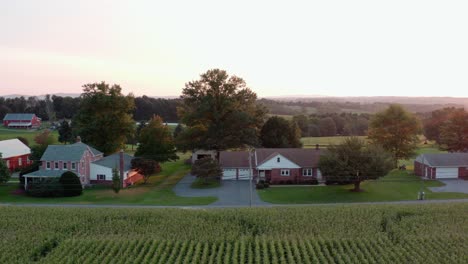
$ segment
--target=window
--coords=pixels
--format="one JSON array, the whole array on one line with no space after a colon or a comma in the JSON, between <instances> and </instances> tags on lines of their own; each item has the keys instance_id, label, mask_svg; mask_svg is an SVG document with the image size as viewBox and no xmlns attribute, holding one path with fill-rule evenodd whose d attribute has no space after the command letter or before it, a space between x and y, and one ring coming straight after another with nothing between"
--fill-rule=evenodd
<instances>
[{"instance_id":1,"label":"window","mask_svg":"<svg viewBox=\"0 0 468 264\"><path fill-rule=\"evenodd\" d=\"M63 169L68 169L67 166L68 168L67 164L68 166L67 162L64 162L63 165Z\"/></svg>"},{"instance_id":2,"label":"window","mask_svg":"<svg viewBox=\"0 0 468 264\"><path fill-rule=\"evenodd\" d=\"M313 174L312 173L312 169L310 168L306 169L303 169L303 176L312 176Z\"/></svg>"},{"instance_id":3,"label":"window","mask_svg":"<svg viewBox=\"0 0 468 264\"><path fill-rule=\"evenodd\" d=\"M76 170L76 163L74 162L72 162L71 165L72 170Z\"/></svg>"},{"instance_id":4,"label":"window","mask_svg":"<svg viewBox=\"0 0 468 264\"><path fill-rule=\"evenodd\" d=\"M277 157L277 161L279 164L280 161L280 157Z\"/></svg>"},{"instance_id":5,"label":"window","mask_svg":"<svg viewBox=\"0 0 468 264\"><path fill-rule=\"evenodd\" d=\"M18 165L21 166L22 166L22 158L19 158L18 161Z\"/></svg>"},{"instance_id":6,"label":"window","mask_svg":"<svg viewBox=\"0 0 468 264\"><path fill-rule=\"evenodd\" d=\"M46 162L46 169L50 169L51 167L51 166L50 162Z\"/></svg>"},{"instance_id":7,"label":"window","mask_svg":"<svg viewBox=\"0 0 468 264\"><path fill-rule=\"evenodd\" d=\"M106 175L102 174L98 174L97 177L98 180L106 180Z\"/></svg>"},{"instance_id":8,"label":"window","mask_svg":"<svg viewBox=\"0 0 468 264\"><path fill-rule=\"evenodd\" d=\"M290 176L290 170L286 169L282 169L284 170L281 170L281 176Z\"/></svg>"},{"instance_id":9,"label":"window","mask_svg":"<svg viewBox=\"0 0 468 264\"><path fill-rule=\"evenodd\" d=\"M58 162L54 162L54 169L59 169L59 163Z\"/></svg>"}]
</instances>

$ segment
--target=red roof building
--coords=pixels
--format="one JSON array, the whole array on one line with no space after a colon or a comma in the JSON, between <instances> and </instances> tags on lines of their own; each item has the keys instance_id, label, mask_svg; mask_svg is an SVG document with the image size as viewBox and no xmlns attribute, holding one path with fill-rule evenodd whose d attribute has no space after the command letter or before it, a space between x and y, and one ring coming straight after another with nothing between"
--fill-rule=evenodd
<instances>
[{"instance_id":1,"label":"red roof building","mask_svg":"<svg viewBox=\"0 0 468 264\"><path fill-rule=\"evenodd\" d=\"M17 139L6 140L0 141L0 153L2 154L2 158L6 163L8 168L12 171L25 167L31 164L33 162L29 158L31 153L30 148L24 144L24 143Z\"/></svg>"},{"instance_id":2,"label":"red roof building","mask_svg":"<svg viewBox=\"0 0 468 264\"><path fill-rule=\"evenodd\" d=\"M10 128L24 128L22 129L36 128L40 127L41 123L41 119L36 116L35 114L29 113L7 113L3 119L3 126Z\"/></svg>"}]
</instances>

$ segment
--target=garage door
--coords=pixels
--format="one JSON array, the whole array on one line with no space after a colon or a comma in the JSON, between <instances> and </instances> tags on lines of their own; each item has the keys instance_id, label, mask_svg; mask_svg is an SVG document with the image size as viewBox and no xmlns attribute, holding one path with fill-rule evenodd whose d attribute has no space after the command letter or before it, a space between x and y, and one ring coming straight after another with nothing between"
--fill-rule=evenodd
<instances>
[{"instance_id":1,"label":"garage door","mask_svg":"<svg viewBox=\"0 0 468 264\"><path fill-rule=\"evenodd\" d=\"M454 178L458 178L458 168L436 168L436 178L439 179Z\"/></svg>"},{"instance_id":2,"label":"garage door","mask_svg":"<svg viewBox=\"0 0 468 264\"><path fill-rule=\"evenodd\" d=\"M249 169L239 169L239 178L237 179L242 180L249 180L250 178L250 174Z\"/></svg>"},{"instance_id":3,"label":"garage door","mask_svg":"<svg viewBox=\"0 0 468 264\"><path fill-rule=\"evenodd\" d=\"M222 179L225 180L235 180L236 178L236 169L223 169L223 174Z\"/></svg>"}]
</instances>

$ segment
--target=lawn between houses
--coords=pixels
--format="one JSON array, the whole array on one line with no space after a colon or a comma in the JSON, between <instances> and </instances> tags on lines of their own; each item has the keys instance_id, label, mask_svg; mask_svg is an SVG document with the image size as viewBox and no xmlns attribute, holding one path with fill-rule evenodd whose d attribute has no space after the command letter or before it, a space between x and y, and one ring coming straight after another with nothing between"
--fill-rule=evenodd
<instances>
[{"instance_id":1,"label":"lawn between houses","mask_svg":"<svg viewBox=\"0 0 468 264\"><path fill-rule=\"evenodd\" d=\"M81 196L73 197L49 198L39 198L13 194L18 188L18 184L0 185L0 202L17 203L59 203L82 204L128 204L151 205L204 205L212 203L218 200L214 197L182 197L175 195L172 189L176 183L190 171L190 166L183 163L188 155L180 155L180 160L173 162L167 162L162 164L162 172L150 177L147 184L138 184L127 189L123 189L116 195L109 187L101 186L95 186L85 190Z\"/></svg>"}]
</instances>

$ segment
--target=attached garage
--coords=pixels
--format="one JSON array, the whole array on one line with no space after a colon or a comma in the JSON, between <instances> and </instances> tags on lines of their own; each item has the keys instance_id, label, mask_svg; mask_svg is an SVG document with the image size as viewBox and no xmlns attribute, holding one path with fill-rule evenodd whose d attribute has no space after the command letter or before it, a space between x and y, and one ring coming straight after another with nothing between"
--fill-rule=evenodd
<instances>
[{"instance_id":1,"label":"attached garage","mask_svg":"<svg viewBox=\"0 0 468 264\"><path fill-rule=\"evenodd\" d=\"M238 180L249 180L251 176L250 171L249 169L238 169L239 173Z\"/></svg>"},{"instance_id":2,"label":"attached garage","mask_svg":"<svg viewBox=\"0 0 468 264\"><path fill-rule=\"evenodd\" d=\"M237 176L237 169L234 169L231 168L227 169L223 169L222 181L223 180L236 180Z\"/></svg>"},{"instance_id":3,"label":"attached garage","mask_svg":"<svg viewBox=\"0 0 468 264\"><path fill-rule=\"evenodd\" d=\"M440 168L436 168L436 178L439 179L443 179L458 178L459 174L459 169L457 168L444 168L438 167Z\"/></svg>"}]
</instances>

